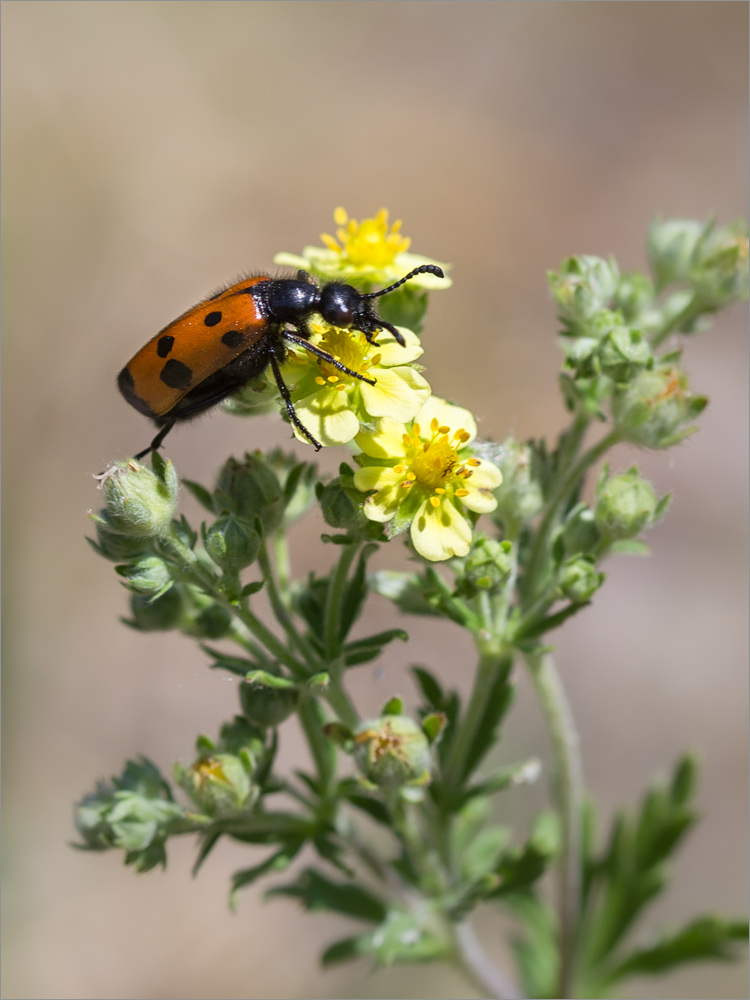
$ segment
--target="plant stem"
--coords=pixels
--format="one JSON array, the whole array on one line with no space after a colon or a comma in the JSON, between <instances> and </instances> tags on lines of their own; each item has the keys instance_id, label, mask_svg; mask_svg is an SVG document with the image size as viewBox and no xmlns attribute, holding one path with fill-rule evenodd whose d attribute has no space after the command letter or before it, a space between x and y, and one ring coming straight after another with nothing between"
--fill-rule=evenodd
<instances>
[{"instance_id":1,"label":"plant stem","mask_svg":"<svg viewBox=\"0 0 750 1000\"><path fill-rule=\"evenodd\" d=\"M343 684L343 660L338 657L329 664L329 683L324 692L325 698L343 723L350 727L356 727L359 722L359 715Z\"/></svg>"},{"instance_id":2,"label":"plant stem","mask_svg":"<svg viewBox=\"0 0 750 1000\"><path fill-rule=\"evenodd\" d=\"M573 997L576 951L582 880L581 822L583 803L583 781L579 742L570 705L552 657L540 649L525 657L546 722L552 743L554 766L552 791L560 817L562 830L562 849L559 870L559 899L560 951L559 996L565 998Z\"/></svg>"},{"instance_id":3,"label":"plant stem","mask_svg":"<svg viewBox=\"0 0 750 1000\"><path fill-rule=\"evenodd\" d=\"M251 610L246 604L245 606L227 603L231 611L236 614L253 635L278 661L286 666L294 676L299 678L306 677L308 672L304 665L293 656L282 644L279 640Z\"/></svg>"},{"instance_id":4,"label":"plant stem","mask_svg":"<svg viewBox=\"0 0 750 1000\"><path fill-rule=\"evenodd\" d=\"M591 447L575 462L566 469L561 471L546 506L546 512L536 532L526 572L524 591L527 602L537 596L537 591L542 583L543 571L546 561L549 557L549 539L558 521L561 508L583 478L588 468L620 440L619 432L615 429Z\"/></svg>"},{"instance_id":5,"label":"plant stem","mask_svg":"<svg viewBox=\"0 0 750 1000\"><path fill-rule=\"evenodd\" d=\"M279 531L277 531L272 538L281 599L286 606L290 607L289 592L291 577L291 571L288 545L286 535Z\"/></svg>"},{"instance_id":6,"label":"plant stem","mask_svg":"<svg viewBox=\"0 0 750 1000\"><path fill-rule=\"evenodd\" d=\"M342 546L341 554L337 563L330 576L326 600L324 628L325 645L328 658L332 660L338 655L340 642L339 629L341 614L341 605L349 569L356 555L358 546L351 543Z\"/></svg>"},{"instance_id":7,"label":"plant stem","mask_svg":"<svg viewBox=\"0 0 750 1000\"><path fill-rule=\"evenodd\" d=\"M328 790L335 776L335 765L336 755L333 745L323 733L324 716L321 708L315 697L304 691L300 699L297 713L317 769L322 788Z\"/></svg>"},{"instance_id":8,"label":"plant stem","mask_svg":"<svg viewBox=\"0 0 750 1000\"><path fill-rule=\"evenodd\" d=\"M313 672L321 668L319 659L306 639L298 632L287 605L282 599L265 542L264 541L259 551L258 562L266 583L266 587L270 603L279 623L284 629L290 641L306 660L309 667Z\"/></svg>"},{"instance_id":9,"label":"plant stem","mask_svg":"<svg viewBox=\"0 0 750 1000\"><path fill-rule=\"evenodd\" d=\"M476 672L473 689L467 706L459 723L451 746L450 759L446 769L445 782L454 793L462 786L472 745L477 731L487 708L488 700L499 671L506 666L507 654L502 644L496 640L487 642L477 639L480 656Z\"/></svg>"},{"instance_id":10,"label":"plant stem","mask_svg":"<svg viewBox=\"0 0 750 1000\"><path fill-rule=\"evenodd\" d=\"M466 920L453 926L453 934L458 964L466 976L484 996L498 1000L521 1000L522 995L516 986L492 961L482 947L472 927Z\"/></svg>"}]
</instances>

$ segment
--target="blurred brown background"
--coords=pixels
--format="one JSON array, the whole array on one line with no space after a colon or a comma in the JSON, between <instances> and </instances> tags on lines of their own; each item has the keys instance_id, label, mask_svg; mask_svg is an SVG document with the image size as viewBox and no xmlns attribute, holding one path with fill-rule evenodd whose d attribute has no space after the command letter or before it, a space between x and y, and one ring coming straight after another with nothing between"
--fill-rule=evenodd
<instances>
[{"instance_id":1,"label":"blurred brown background","mask_svg":"<svg viewBox=\"0 0 750 1000\"><path fill-rule=\"evenodd\" d=\"M189 875L193 844L172 847L169 871L136 878L115 855L87 856L72 851L71 803L100 777L118 772L125 757L143 751L168 772L175 757L189 758L196 732L212 732L236 707L231 682L207 671L201 653L180 636L138 635L117 622L127 600L111 569L82 541L98 497L90 474L146 444L153 432L115 391L115 373L146 339L209 290L242 270L269 267L275 252L317 242L338 203L359 219L386 205L413 239L413 250L454 264L452 290L433 295L423 358L433 390L475 410L485 437L554 435L565 420L556 385L559 357L545 271L571 252L614 253L624 268L644 266L644 234L653 215L730 218L747 213L748 128L746 3L206 2L10 2L2 3L3 358L5 483L4 858L4 997L467 997L465 984L440 966L370 974L354 966L322 975L316 955L348 925L249 893L233 917L225 907L229 873L258 856L229 844L217 849L195 883ZM697 436L669 453L616 455L619 468L637 459L661 491L676 494L668 519L650 535L651 559L616 559L597 603L559 634L559 660L581 728L587 781L606 811L634 800L651 776L691 745L705 760L700 803L706 816L680 856L671 893L650 912L647 930L709 909L742 914L747 905L747 310L738 307L687 349L694 388L713 398ZM412 642L387 657L382 675L364 666L353 685L362 712L374 712L394 690L414 698L403 671L410 662L430 662L447 681L467 687L472 650L455 627L410 623ZM172 434L167 452L183 475L207 482L228 453L282 442L311 458L276 416L245 421L217 414ZM658 982L635 983L630 997L747 997L746 969L713 965ZM521 697L500 753L506 762L544 749L536 709L522 677ZM314 522L294 532L297 571L325 565ZM545 796L543 786L504 800L505 815L523 817ZM303 753L292 724L283 732L287 765ZM375 599L369 621L380 628L392 622L386 604ZM496 955L499 929L489 917L479 932ZM324 455L324 467L335 470L340 453Z\"/></svg>"}]
</instances>

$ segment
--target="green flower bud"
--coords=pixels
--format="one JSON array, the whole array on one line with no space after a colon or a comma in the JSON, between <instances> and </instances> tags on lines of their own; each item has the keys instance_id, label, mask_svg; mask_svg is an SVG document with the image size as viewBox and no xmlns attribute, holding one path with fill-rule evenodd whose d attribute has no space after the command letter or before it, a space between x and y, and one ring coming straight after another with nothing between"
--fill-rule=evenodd
<instances>
[{"instance_id":1,"label":"green flower bud","mask_svg":"<svg viewBox=\"0 0 750 1000\"><path fill-rule=\"evenodd\" d=\"M401 715L387 715L361 724L355 732L353 754L358 767L365 778L382 788L394 790L404 785L424 785L429 783L432 763L429 742L421 728L409 717Z\"/></svg>"},{"instance_id":2,"label":"green flower bud","mask_svg":"<svg viewBox=\"0 0 750 1000\"><path fill-rule=\"evenodd\" d=\"M169 567L160 557L154 555L145 556L133 563L116 567L117 572L124 577L128 588L138 594L145 595L152 595L164 593L172 585L172 581Z\"/></svg>"},{"instance_id":3,"label":"green flower bud","mask_svg":"<svg viewBox=\"0 0 750 1000\"><path fill-rule=\"evenodd\" d=\"M175 767L175 779L199 809L208 816L221 816L251 807L257 797L257 789L253 785L244 761L237 755L219 753L200 757L187 770L177 763Z\"/></svg>"},{"instance_id":4,"label":"green flower bud","mask_svg":"<svg viewBox=\"0 0 750 1000\"><path fill-rule=\"evenodd\" d=\"M493 493L497 501L497 508L491 517L506 524L520 524L533 518L543 507L544 499L541 485L535 474L535 460L533 449L527 444L520 444L512 438L508 438L501 447L499 456L495 461L502 473L502 483Z\"/></svg>"},{"instance_id":5,"label":"green flower bud","mask_svg":"<svg viewBox=\"0 0 750 1000\"><path fill-rule=\"evenodd\" d=\"M609 543L634 537L646 528L656 523L666 509L668 496L658 502L652 486L640 474L639 470L634 466L622 473L609 477L606 465L602 471L596 490L596 499L594 512L596 523L605 541Z\"/></svg>"},{"instance_id":6,"label":"green flower bud","mask_svg":"<svg viewBox=\"0 0 750 1000\"><path fill-rule=\"evenodd\" d=\"M655 220L650 227L647 240L647 249L650 265L654 274L657 293L667 285L674 283L687 283L698 248L705 231L705 225L694 220L669 220L665 222Z\"/></svg>"},{"instance_id":7,"label":"green flower bud","mask_svg":"<svg viewBox=\"0 0 750 1000\"><path fill-rule=\"evenodd\" d=\"M266 531L271 531L278 527L282 518L284 506L282 489L276 476L258 452L252 455L246 454L242 463L231 457L224 465L219 474L214 495L215 508L231 511L251 524L259 517Z\"/></svg>"},{"instance_id":8,"label":"green flower bud","mask_svg":"<svg viewBox=\"0 0 750 1000\"><path fill-rule=\"evenodd\" d=\"M256 766L266 751L265 736L263 730L243 716L236 715L232 722L224 723L220 729L219 745L220 751L238 756L245 761L249 773L253 774Z\"/></svg>"},{"instance_id":9,"label":"green flower bud","mask_svg":"<svg viewBox=\"0 0 750 1000\"><path fill-rule=\"evenodd\" d=\"M140 871L146 871L165 861L164 844L173 825L185 815L185 809L173 801L169 787L152 763L144 759L139 762L128 762L122 776L112 779L111 783L100 782L95 792L85 796L75 809L75 821L85 849L99 851L118 847L128 852L126 860Z\"/></svg>"},{"instance_id":10,"label":"green flower bud","mask_svg":"<svg viewBox=\"0 0 750 1000\"><path fill-rule=\"evenodd\" d=\"M561 593L573 603L586 603L599 588L604 580L604 574L597 571L593 560L578 556L567 560L560 568L558 579L558 583Z\"/></svg>"},{"instance_id":11,"label":"green flower bud","mask_svg":"<svg viewBox=\"0 0 750 1000\"><path fill-rule=\"evenodd\" d=\"M282 523L282 531L303 517L312 506L315 500L315 485L318 475L317 467L310 463L300 463L295 455L285 453L280 449L275 449L266 456L267 462L274 472L283 490L285 507Z\"/></svg>"},{"instance_id":12,"label":"green flower bud","mask_svg":"<svg viewBox=\"0 0 750 1000\"><path fill-rule=\"evenodd\" d=\"M641 317L651 309L655 295L653 284L648 276L640 272L635 272L631 274L622 276L614 297L613 305L615 309L619 310L626 324L637 324Z\"/></svg>"},{"instance_id":13,"label":"green flower bud","mask_svg":"<svg viewBox=\"0 0 750 1000\"><path fill-rule=\"evenodd\" d=\"M142 631L168 630L179 627L183 620L187 607L181 587L175 586L153 599L138 595L133 596L130 603L132 619L126 621L132 628Z\"/></svg>"},{"instance_id":14,"label":"green flower bud","mask_svg":"<svg viewBox=\"0 0 750 1000\"><path fill-rule=\"evenodd\" d=\"M691 274L691 283L704 311L713 311L734 302L748 299L748 226L742 219L707 234L700 246L698 257Z\"/></svg>"},{"instance_id":15,"label":"green flower bud","mask_svg":"<svg viewBox=\"0 0 750 1000\"><path fill-rule=\"evenodd\" d=\"M497 591L506 583L513 569L512 544L506 540L502 542L479 535L475 539L468 557L464 560L463 573L458 587L465 596L473 596L482 590L492 592Z\"/></svg>"},{"instance_id":16,"label":"green flower bud","mask_svg":"<svg viewBox=\"0 0 750 1000\"><path fill-rule=\"evenodd\" d=\"M150 539L138 537L134 538L123 534L114 528L110 521L106 510L101 510L99 514L89 513L89 517L95 523L97 535L97 542L89 540L93 547L104 557L114 562L121 562L147 552L151 549L152 543Z\"/></svg>"},{"instance_id":17,"label":"green flower bud","mask_svg":"<svg viewBox=\"0 0 750 1000\"><path fill-rule=\"evenodd\" d=\"M619 283L619 272L614 258L607 261L594 256L582 255L569 258L563 262L558 272L548 272L548 282L558 306L560 319L569 327L575 328L586 325L601 309L606 308L614 295Z\"/></svg>"},{"instance_id":18,"label":"green flower bud","mask_svg":"<svg viewBox=\"0 0 750 1000\"><path fill-rule=\"evenodd\" d=\"M211 600L190 621L183 626L183 630L196 638L219 639L227 635L232 625L232 616L230 611L222 605Z\"/></svg>"},{"instance_id":19,"label":"green flower bud","mask_svg":"<svg viewBox=\"0 0 750 1000\"><path fill-rule=\"evenodd\" d=\"M645 447L656 449L668 448L693 432L694 428L681 428L693 419L707 406L707 397L695 396L687 391L687 374L676 368L663 366L652 370L643 370L627 385L617 388L612 396L612 414L616 425L624 440Z\"/></svg>"},{"instance_id":20,"label":"green flower bud","mask_svg":"<svg viewBox=\"0 0 750 1000\"><path fill-rule=\"evenodd\" d=\"M323 516L328 525L337 529L359 531L368 527L371 523L364 514L364 494L354 486L354 472L343 463L340 469L341 475L322 486L318 487L317 494Z\"/></svg>"},{"instance_id":21,"label":"green flower bud","mask_svg":"<svg viewBox=\"0 0 750 1000\"><path fill-rule=\"evenodd\" d=\"M652 355L649 343L642 331L618 324L607 335L598 347L597 358L601 372L619 384L631 379L650 362Z\"/></svg>"},{"instance_id":22,"label":"green flower bud","mask_svg":"<svg viewBox=\"0 0 750 1000\"><path fill-rule=\"evenodd\" d=\"M239 697L242 711L247 718L261 727L270 728L278 726L296 710L300 696L299 689L290 682L289 686L277 687L262 683L243 681L239 686Z\"/></svg>"},{"instance_id":23,"label":"green flower bud","mask_svg":"<svg viewBox=\"0 0 750 1000\"><path fill-rule=\"evenodd\" d=\"M591 553L597 546L601 536L595 521L594 512L584 503L580 503L571 510L566 519L562 534L564 550L568 556Z\"/></svg>"},{"instance_id":24,"label":"green flower bud","mask_svg":"<svg viewBox=\"0 0 750 1000\"><path fill-rule=\"evenodd\" d=\"M206 550L213 561L222 569L228 571L238 571L250 565L256 559L261 543L260 536L247 521L233 514L228 514L221 517L205 530L203 539Z\"/></svg>"},{"instance_id":25,"label":"green flower bud","mask_svg":"<svg viewBox=\"0 0 750 1000\"><path fill-rule=\"evenodd\" d=\"M166 533L169 529L177 508L178 484L177 474L171 462L159 459L154 466L160 469L161 475L134 460L116 463L104 475L101 482L101 488L104 495L108 520L112 528L132 538L144 538L157 537Z\"/></svg>"}]
</instances>

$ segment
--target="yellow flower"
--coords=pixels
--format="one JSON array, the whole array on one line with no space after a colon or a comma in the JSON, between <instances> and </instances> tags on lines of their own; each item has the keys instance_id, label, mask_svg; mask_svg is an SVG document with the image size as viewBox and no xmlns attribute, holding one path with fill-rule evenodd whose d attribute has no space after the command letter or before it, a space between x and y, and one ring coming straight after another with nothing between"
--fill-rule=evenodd
<instances>
[{"instance_id":1,"label":"yellow flower","mask_svg":"<svg viewBox=\"0 0 750 1000\"><path fill-rule=\"evenodd\" d=\"M474 515L495 510L497 503L492 491L503 481L499 469L489 461L476 459L469 446L478 431L471 412L433 396L428 400L412 423L406 426L388 418L379 420L374 432L362 432L355 438L363 453L358 459L361 466L354 476L355 486L363 492L376 491L365 501L364 512L371 521L390 522L389 533L394 535L410 527L411 539L417 552L428 560L439 561L468 554L471 544Z\"/></svg>"},{"instance_id":2,"label":"yellow flower","mask_svg":"<svg viewBox=\"0 0 750 1000\"><path fill-rule=\"evenodd\" d=\"M406 344L402 347L386 329L379 332L377 345L369 343L363 333L338 329L315 319L309 324L312 331L310 343L326 351L347 367L374 381L374 385L351 376L302 349L297 349L283 368L284 379L288 382L298 418L324 446L340 445L352 440L359 431L361 424L372 425L377 418L386 417L402 422L413 418L430 396L430 385L412 364L423 352L417 335L405 328L399 328ZM295 427L294 434L302 441L306 440Z\"/></svg>"},{"instance_id":3,"label":"yellow flower","mask_svg":"<svg viewBox=\"0 0 750 1000\"><path fill-rule=\"evenodd\" d=\"M423 256L407 253L411 240L401 234L401 220L397 220L389 229L387 209L381 209L374 218L366 218L359 222L349 218L345 210L339 206L334 213L334 219L338 227L335 238L326 233L320 235L325 247L306 246L301 256L282 252L274 257L275 264L305 269L327 280L343 280L360 285L391 284L422 264L438 264L445 271L449 266ZM451 287L450 278L440 279L430 273L417 276L411 282L412 286L428 290Z\"/></svg>"}]
</instances>

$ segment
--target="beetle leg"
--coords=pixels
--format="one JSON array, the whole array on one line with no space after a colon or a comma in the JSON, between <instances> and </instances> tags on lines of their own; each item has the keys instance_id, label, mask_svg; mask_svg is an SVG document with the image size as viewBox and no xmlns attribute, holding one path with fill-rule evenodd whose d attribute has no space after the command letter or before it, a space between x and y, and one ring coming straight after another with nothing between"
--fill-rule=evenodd
<instances>
[{"instance_id":1,"label":"beetle leg","mask_svg":"<svg viewBox=\"0 0 750 1000\"><path fill-rule=\"evenodd\" d=\"M270 355L270 364L280 393L285 404L289 417L292 422L298 429L312 444L316 451L320 451L322 446L312 435L297 416L288 388L283 380L276 357L272 352Z\"/></svg>"},{"instance_id":2,"label":"beetle leg","mask_svg":"<svg viewBox=\"0 0 750 1000\"><path fill-rule=\"evenodd\" d=\"M361 374L349 368L338 361L330 354L312 345L307 341L300 337L285 331L283 335L285 339L289 340L330 364L339 370L371 385L376 385L376 380L368 378Z\"/></svg>"}]
</instances>

